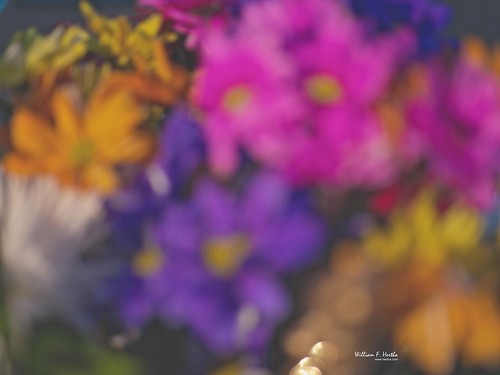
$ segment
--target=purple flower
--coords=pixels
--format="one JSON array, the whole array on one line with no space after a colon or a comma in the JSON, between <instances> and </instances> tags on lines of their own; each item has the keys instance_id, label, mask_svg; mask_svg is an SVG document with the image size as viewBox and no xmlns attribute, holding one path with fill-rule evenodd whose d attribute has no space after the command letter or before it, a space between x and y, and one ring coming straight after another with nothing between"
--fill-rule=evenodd
<instances>
[{"instance_id":1,"label":"purple flower","mask_svg":"<svg viewBox=\"0 0 500 375\"><path fill-rule=\"evenodd\" d=\"M154 217L159 214L172 196L178 194L186 187L196 170L203 166L205 155L205 145L199 128L186 108L177 108L167 119L160 137L159 150L154 161L138 176L131 183L109 199L106 203L108 217L116 244L119 248L132 250L142 246L142 223L146 217Z\"/></svg>"},{"instance_id":2,"label":"purple flower","mask_svg":"<svg viewBox=\"0 0 500 375\"><path fill-rule=\"evenodd\" d=\"M376 29L383 31L389 31L401 26L408 26L414 29L418 36L420 53L426 55L438 49L442 43L442 37L440 34L446 26L451 18L451 11L449 6L439 1L431 0L346 0L350 5L356 14L367 19L373 23Z\"/></svg>"},{"instance_id":3,"label":"purple flower","mask_svg":"<svg viewBox=\"0 0 500 375\"><path fill-rule=\"evenodd\" d=\"M323 245L324 235L322 223L308 207L307 199L294 192L277 176L261 172L253 177L240 192L236 193L209 180L204 180L198 183L190 199L172 199L160 217L148 227L145 249L137 253L131 267L136 283L134 291L124 296L122 310L125 320L132 325L139 325L156 314L171 323L188 327L215 352L223 355L242 350L258 353L265 348L275 328L288 315L290 300L281 279L283 274L302 269L315 259Z\"/></svg>"}]
</instances>

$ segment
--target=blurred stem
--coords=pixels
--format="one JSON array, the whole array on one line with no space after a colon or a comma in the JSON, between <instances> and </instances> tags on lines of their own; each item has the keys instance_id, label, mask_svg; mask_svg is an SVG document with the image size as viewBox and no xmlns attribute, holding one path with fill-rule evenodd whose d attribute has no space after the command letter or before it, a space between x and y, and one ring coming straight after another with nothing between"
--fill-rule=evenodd
<instances>
[{"instance_id":1,"label":"blurred stem","mask_svg":"<svg viewBox=\"0 0 500 375\"><path fill-rule=\"evenodd\" d=\"M4 112L5 113L10 116L12 113L12 106L1 98L0 99L0 110Z\"/></svg>"}]
</instances>

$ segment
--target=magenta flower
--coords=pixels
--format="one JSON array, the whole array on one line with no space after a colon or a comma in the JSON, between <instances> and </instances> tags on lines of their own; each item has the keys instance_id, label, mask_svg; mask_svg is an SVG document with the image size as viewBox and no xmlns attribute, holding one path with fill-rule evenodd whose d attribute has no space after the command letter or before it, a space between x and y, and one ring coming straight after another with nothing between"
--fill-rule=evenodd
<instances>
[{"instance_id":1,"label":"magenta flower","mask_svg":"<svg viewBox=\"0 0 500 375\"><path fill-rule=\"evenodd\" d=\"M395 167L389 145L376 109L401 61L414 48L413 37L403 32L370 39L364 32L365 28L340 4L326 0L312 0L305 3L297 0L269 0L248 5L245 9L240 26L226 34L216 33L204 40L202 59L202 71L195 83L194 101L205 113L204 122L212 168L218 173L228 175L239 165L239 150L243 150L255 160L285 173L299 184L320 183L341 186L377 185L387 183L394 173Z\"/></svg>"},{"instance_id":2,"label":"magenta flower","mask_svg":"<svg viewBox=\"0 0 500 375\"><path fill-rule=\"evenodd\" d=\"M308 109L307 117L298 125L313 124L314 133L309 135L303 147L298 148L287 169L288 174L299 182L316 183L325 183L343 186L378 185L387 183L396 171L393 155L382 124L375 107L384 97L388 85L396 68L398 53L395 49L401 47L401 39L382 39L366 43L358 25L353 22L346 22L344 17L344 30L340 33L333 33L326 30L312 42L304 43L295 46L293 54L299 69L298 84L303 101Z\"/></svg>"},{"instance_id":3,"label":"magenta flower","mask_svg":"<svg viewBox=\"0 0 500 375\"><path fill-rule=\"evenodd\" d=\"M280 51L270 48L264 41L244 40L235 43L224 34L214 30L204 43L204 51L205 61L198 74L197 84L193 96L196 103L206 113L205 120L206 137L210 148L209 158L214 171L222 175L228 175L238 167L238 144L242 142L252 148L259 157L271 163L280 160L290 153L288 143L281 141L287 129L286 124L296 121L300 114L300 103L291 83L294 78L293 66Z\"/></svg>"},{"instance_id":4,"label":"magenta flower","mask_svg":"<svg viewBox=\"0 0 500 375\"><path fill-rule=\"evenodd\" d=\"M154 7L158 9L166 9L189 10L193 10L205 6L214 6L219 4L223 1L219 0L140 0L141 5Z\"/></svg>"},{"instance_id":5,"label":"magenta flower","mask_svg":"<svg viewBox=\"0 0 500 375\"><path fill-rule=\"evenodd\" d=\"M407 131L408 139L419 147L421 158L426 160L432 173L435 178L460 191L472 202L482 207L488 207L493 201L496 189L500 156L500 87L494 74L476 62L463 56L452 68L437 64L426 71L428 88L414 99L409 106L409 117L411 126Z\"/></svg>"}]
</instances>

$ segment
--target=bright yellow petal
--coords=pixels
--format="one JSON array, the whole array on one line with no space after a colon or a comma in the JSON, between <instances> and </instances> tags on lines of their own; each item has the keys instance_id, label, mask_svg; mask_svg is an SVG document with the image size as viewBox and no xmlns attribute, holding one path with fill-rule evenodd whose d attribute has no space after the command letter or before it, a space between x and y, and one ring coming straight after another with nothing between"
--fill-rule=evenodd
<instances>
[{"instance_id":1,"label":"bright yellow petal","mask_svg":"<svg viewBox=\"0 0 500 375\"><path fill-rule=\"evenodd\" d=\"M86 42L89 40L90 36L86 30L76 25L72 25L66 29L64 33L61 37L60 42L61 46L66 48L74 45L75 43Z\"/></svg>"},{"instance_id":2,"label":"bright yellow petal","mask_svg":"<svg viewBox=\"0 0 500 375\"><path fill-rule=\"evenodd\" d=\"M459 206L455 206L449 209L442 221L441 228L441 232L443 237L443 241L449 249L461 252L473 250L479 243L483 232L483 224L479 215L470 208Z\"/></svg>"},{"instance_id":3,"label":"bright yellow petal","mask_svg":"<svg viewBox=\"0 0 500 375\"><path fill-rule=\"evenodd\" d=\"M409 211L409 216L408 218L412 226L416 232L417 237L424 238L431 238L435 230L437 219L437 212L435 206L435 195L432 191L428 190L421 193L412 204Z\"/></svg>"},{"instance_id":4,"label":"bright yellow petal","mask_svg":"<svg viewBox=\"0 0 500 375\"><path fill-rule=\"evenodd\" d=\"M133 34L138 33L151 38L158 35L162 25L163 19L160 14L154 14L137 24L134 29Z\"/></svg>"},{"instance_id":5,"label":"bright yellow petal","mask_svg":"<svg viewBox=\"0 0 500 375\"><path fill-rule=\"evenodd\" d=\"M14 114L12 122L12 141L15 148L21 152L33 157L39 157L53 151L57 144L55 135L49 124L30 110L25 108L21 108Z\"/></svg>"},{"instance_id":6,"label":"bright yellow petal","mask_svg":"<svg viewBox=\"0 0 500 375\"><path fill-rule=\"evenodd\" d=\"M53 95L51 105L52 103L52 112L55 119L56 127L58 134L63 142L74 142L81 136L81 128L79 115L76 110L74 105L68 93L62 89L58 89Z\"/></svg>"},{"instance_id":7,"label":"bright yellow petal","mask_svg":"<svg viewBox=\"0 0 500 375\"><path fill-rule=\"evenodd\" d=\"M98 164L92 164L85 168L82 174L82 181L85 186L91 189L96 190L101 193L106 195L110 194L116 190L119 186L119 179L115 171L109 167L104 165Z\"/></svg>"},{"instance_id":8,"label":"bright yellow petal","mask_svg":"<svg viewBox=\"0 0 500 375\"><path fill-rule=\"evenodd\" d=\"M105 39L105 45L111 50L114 55L118 55L122 54L128 57L128 52L126 49L125 41L131 30L130 24L125 16L120 16L115 19L108 21L109 33L102 35L104 41Z\"/></svg>"},{"instance_id":9,"label":"bright yellow petal","mask_svg":"<svg viewBox=\"0 0 500 375\"><path fill-rule=\"evenodd\" d=\"M82 0L79 4L80 11L84 17L86 21L89 28L95 33L100 33L104 29L106 25L107 19L99 14L92 6L88 1Z\"/></svg>"},{"instance_id":10,"label":"bright yellow petal","mask_svg":"<svg viewBox=\"0 0 500 375\"><path fill-rule=\"evenodd\" d=\"M95 144L111 146L114 142L121 140L137 127L145 117L142 108L129 92L123 90L106 93L95 93L90 100L84 116L84 128L87 135Z\"/></svg>"}]
</instances>

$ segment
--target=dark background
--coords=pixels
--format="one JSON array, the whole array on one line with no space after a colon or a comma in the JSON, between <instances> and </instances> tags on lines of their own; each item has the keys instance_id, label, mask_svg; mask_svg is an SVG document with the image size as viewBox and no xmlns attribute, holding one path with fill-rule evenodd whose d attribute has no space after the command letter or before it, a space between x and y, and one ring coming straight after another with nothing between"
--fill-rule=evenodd
<instances>
[{"instance_id":1,"label":"dark background","mask_svg":"<svg viewBox=\"0 0 500 375\"><path fill-rule=\"evenodd\" d=\"M50 31L58 22L83 22L77 11L77 0L11 0L7 8L0 16L0 47L4 47L12 34L17 30L35 25L43 32ZM500 0L448 0L447 3L451 4L454 10L454 19L448 31L449 35L456 36L475 34L481 36L489 41L500 40ZM133 12L133 0L100 0L92 3L103 3L107 5L98 5L98 9L109 15ZM57 1L60 5L28 5L25 3L48 3Z\"/></svg>"}]
</instances>

